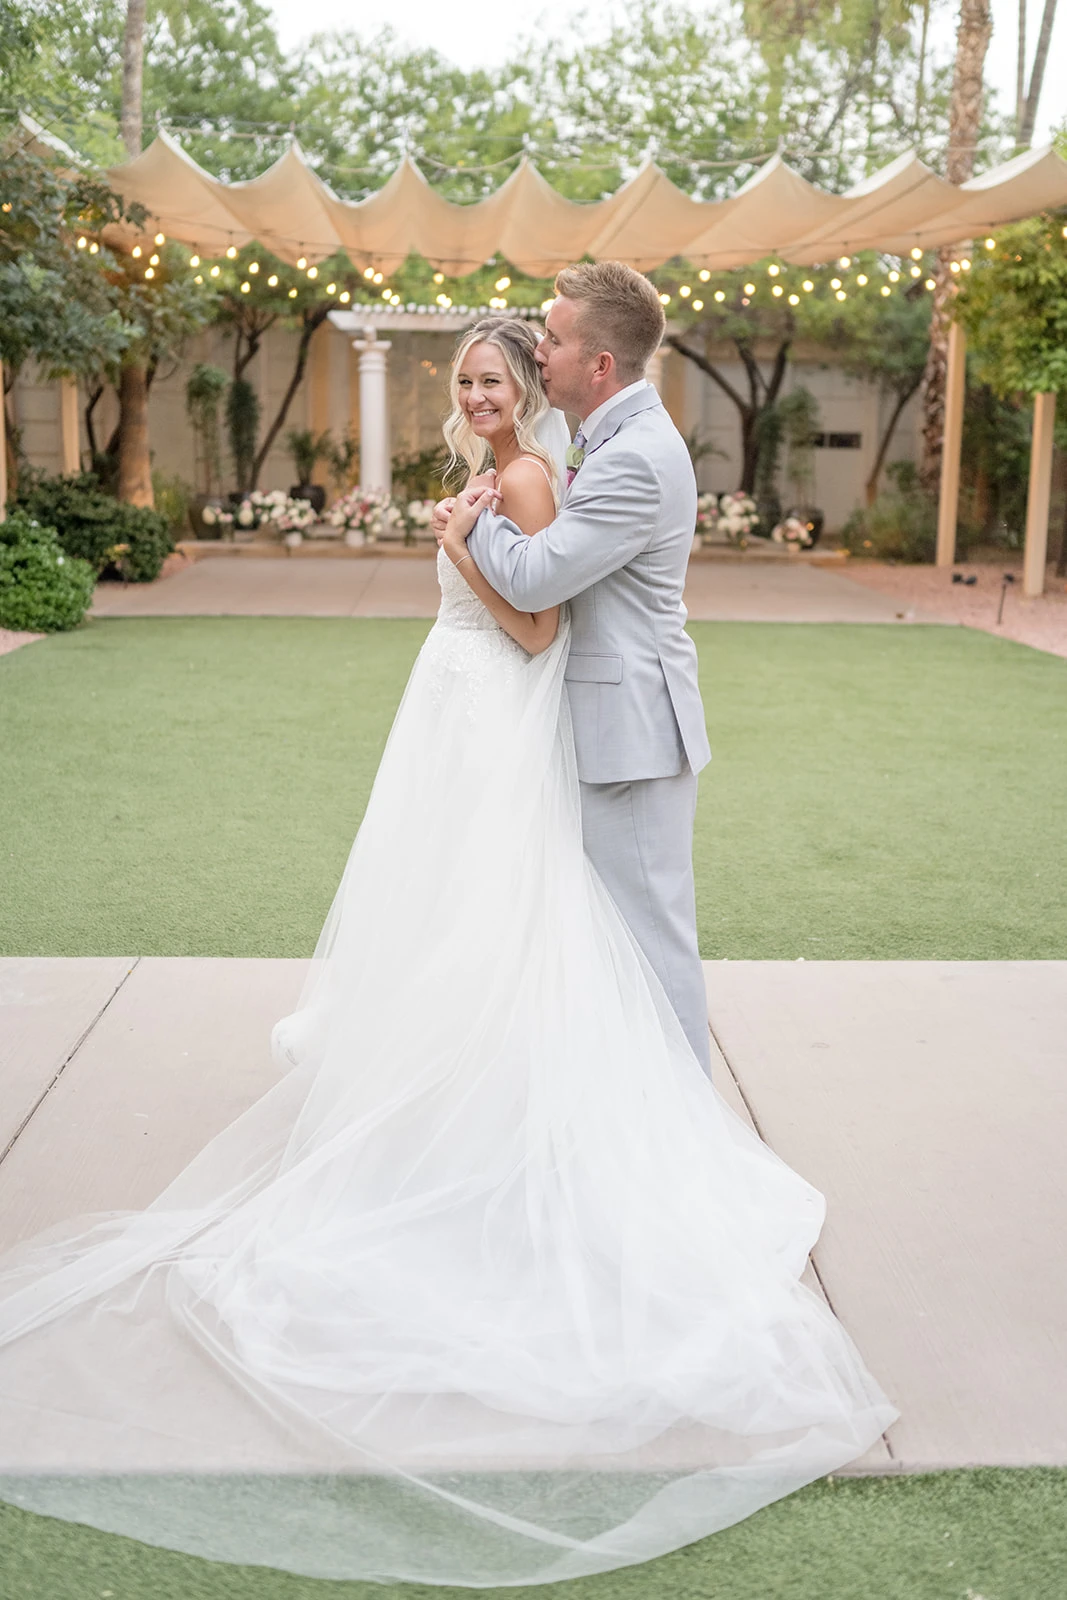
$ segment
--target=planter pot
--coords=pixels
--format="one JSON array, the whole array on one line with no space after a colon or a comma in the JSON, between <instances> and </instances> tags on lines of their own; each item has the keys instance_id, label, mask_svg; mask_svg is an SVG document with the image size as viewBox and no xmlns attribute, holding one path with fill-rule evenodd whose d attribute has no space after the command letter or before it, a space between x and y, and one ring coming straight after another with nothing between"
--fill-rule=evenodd
<instances>
[{"instance_id":1,"label":"planter pot","mask_svg":"<svg viewBox=\"0 0 1067 1600\"><path fill-rule=\"evenodd\" d=\"M360 547L368 542L361 530L357 529L345 529L343 537L344 545L354 548Z\"/></svg>"},{"instance_id":2,"label":"planter pot","mask_svg":"<svg viewBox=\"0 0 1067 1600\"><path fill-rule=\"evenodd\" d=\"M209 507L223 509L228 509L222 499L217 496L197 495L188 508L188 521L194 537L203 540L217 540L232 537L232 525L222 525L204 522L203 512Z\"/></svg>"},{"instance_id":3,"label":"planter pot","mask_svg":"<svg viewBox=\"0 0 1067 1600\"><path fill-rule=\"evenodd\" d=\"M294 530L286 533L284 536L284 543L288 548L293 549L299 547L303 541L303 534L299 531Z\"/></svg>"},{"instance_id":4,"label":"planter pot","mask_svg":"<svg viewBox=\"0 0 1067 1600\"><path fill-rule=\"evenodd\" d=\"M320 515L325 508L326 498L326 490L324 486L315 484L301 484L290 487L288 492L291 498L301 499L309 502L316 515Z\"/></svg>"},{"instance_id":5,"label":"planter pot","mask_svg":"<svg viewBox=\"0 0 1067 1600\"><path fill-rule=\"evenodd\" d=\"M793 506L785 513L785 517L795 517L807 525L810 537L810 544L804 548L812 549L818 544L825 525L825 513L819 508L808 506Z\"/></svg>"}]
</instances>

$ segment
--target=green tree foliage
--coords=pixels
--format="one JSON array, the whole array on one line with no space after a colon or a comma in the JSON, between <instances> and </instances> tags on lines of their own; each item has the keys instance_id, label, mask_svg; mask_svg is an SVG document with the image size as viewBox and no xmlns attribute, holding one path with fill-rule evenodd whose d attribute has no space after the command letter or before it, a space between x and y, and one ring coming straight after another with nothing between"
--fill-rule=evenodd
<instances>
[{"instance_id":1,"label":"green tree foliage","mask_svg":"<svg viewBox=\"0 0 1067 1600\"><path fill-rule=\"evenodd\" d=\"M1000 231L994 251L986 252L956 296L955 314L968 332L975 375L1001 397L1018 393L1067 392L1067 213L1043 214Z\"/></svg>"}]
</instances>

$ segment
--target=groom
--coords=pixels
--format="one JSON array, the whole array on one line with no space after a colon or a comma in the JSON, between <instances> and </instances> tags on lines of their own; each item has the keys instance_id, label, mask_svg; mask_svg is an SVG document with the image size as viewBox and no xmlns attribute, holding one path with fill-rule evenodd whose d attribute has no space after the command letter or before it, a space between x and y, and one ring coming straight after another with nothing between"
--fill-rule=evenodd
<instances>
[{"instance_id":1,"label":"groom","mask_svg":"<svg viewBox=\"0 0 1067 1600\"><path fill-rule=\"evenodd\" d=\"M569 455L568 487L556 520L535 538L527 538L503 516L483 516L468 539L476 564L494 588L516 607L533 613L569 601L572 631L566 675L580 782L584 848L658 977L698 1059L710 1075L708 1008L696 937L692 843L698 772L710 759L693 642L684 631L683 587L695 528L697 486L687 448L643 373L663 337L666 322L658 294L647 278L619 262L572 266L559 273L537 358L550 404L583 419Z\"/></svg>"}]
</instances>

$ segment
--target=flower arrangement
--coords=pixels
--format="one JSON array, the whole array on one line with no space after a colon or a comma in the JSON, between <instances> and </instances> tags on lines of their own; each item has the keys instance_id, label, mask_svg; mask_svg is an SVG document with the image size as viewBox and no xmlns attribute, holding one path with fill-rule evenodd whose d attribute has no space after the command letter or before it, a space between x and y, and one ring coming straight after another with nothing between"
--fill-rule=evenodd
<instances>
[{"instance_id":1,"label":"flower arrangement","mask_svg":"<svg viewBox=\"0 0 1067 1600\"><path fill-rule=\"evenodd\" d=\"M717 531L718 521L718 497L710 493L699 494L697 501L696 524L695 532L702 542L708 540L713 533Z\"/></svg>"},{"instance_id":2,"label":"flower arrangement","mask_svg":"<svg viewBox=\"0 0 1067 1600\"><path fill-rule=\"evenodd\" d=\"M326 518L334 526L344 529L345 543L373 542L407 527L405 509L389 495L380 491L366 490L357 485L333 504Z\"/></svg>"},{"instance_id":3,"label":"flower arrangement","mask_svg":"<svg viewBox=\"0 0 1067 1600\"><path fill-rule=\"evenodd\" d=\"M718 503L717 531L732 543L742 544L747 541L747 537L758 525L760 520L755 501L743 491L739 490L721 496Z\"/></svg>"},{"instance_id":4,"label":"flower arrangement","mask_svg":"<svg viewBox=\"0 0 1067 1600\"><path fill-rule=\"evenodd\" d=\"M284 490L269 491L253 490L243 498L233 514L233 519L239 527L256 529L270 522L284 532L301 531L315 520L315 513L309 501L289 496Z\"/></svg>"},{"instance_id":5,"label":"flower arrangement","mask_svg":"<svg viewBox=\"0 0 1067 1600\"><path fill-rule=\"evenodd\" d=\"M234 513L218 505L209 503L204 505L200 513L201 521L206 526L219 528L221 538L232 532L234 521Z\"/></svg>"},{"instance_id":6,"label":"flower arrangement","mask_svg":"<svg viewBox=\"0 0 1067 1600\"><path fill-rule=\"evenodd\" d=\"M434 504L430 499L415 499L407 502L404 508L405 532L406 542L414 542L420 532L424 533L430 528Z\"/></svg>"},{"instance_id":7,"label":"flower arrangement","mask_svg":"<svg viewBox=\"0 0 1067 1600\"><path fill-rule=\"evenodd\" d=\"M772 529L771 538L774 542L783 543L795 549L810 547L814 542L809 524L796 515L790 515Z\"/></svg>"}]
</instances>

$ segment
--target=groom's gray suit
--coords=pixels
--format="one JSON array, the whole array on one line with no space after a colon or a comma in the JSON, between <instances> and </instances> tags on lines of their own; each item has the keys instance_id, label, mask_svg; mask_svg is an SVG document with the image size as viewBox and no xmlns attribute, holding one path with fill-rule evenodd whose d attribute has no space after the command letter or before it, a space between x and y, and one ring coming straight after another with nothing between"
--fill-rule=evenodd
<instances>
[{"instance_id":1,"label":"groom's gray suit","mask_svg":"<svg viewBox=\"0 0 1067 1600\"><path fill-rule=\"evenodd\" d=\"M684 631L683 587L695 528L696 486L688 451L650 383L623 395L597 419L585 445L584 459L553 523L535 538L527 538L506 518L486 514L469 538L471 553L490 583L514 606L533 613L569 600L572 630L566 677L580 778L584 847L665 990L701 1064L711 1072L707 1005L696 939L692 849L697 773L710 758L693 642Z\"/></svg>"}]
</instances>

